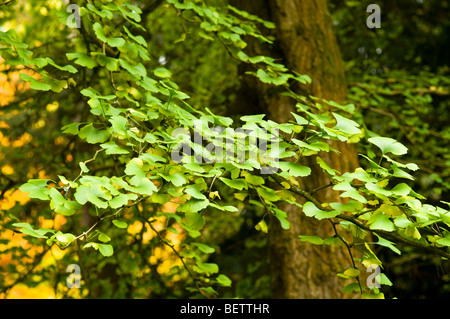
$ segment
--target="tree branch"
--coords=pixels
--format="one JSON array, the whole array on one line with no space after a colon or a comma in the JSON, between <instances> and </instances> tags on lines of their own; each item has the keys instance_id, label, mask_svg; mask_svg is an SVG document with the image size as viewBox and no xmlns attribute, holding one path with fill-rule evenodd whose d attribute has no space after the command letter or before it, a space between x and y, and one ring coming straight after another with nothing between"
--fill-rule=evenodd
<instances>
[{"instance_id":1,"label":"tree branch","mask_svg":"<svg viewBox=\"0 0 450 319\"><path fill-rule=\"evenodd\" d=\"M336 218L348 221L360 228L369 232L372 233L381 235L387 239L391 240L395 242L401 242L407 245L423 249L432 253L448 259L450 259L450 254L442 250L435 247L424 244L414 241L409 240L401 236L394 233L383 230L374 230L359 221L355 217L343 214L339 214ZM293 185L288 182L290 186L289 190L294 193L308 200L314 204L318 209L328 211L334 211L330 207L324 206L309 193ZM283 181L279 176L273 174L272 178L281 186Z\"/></svg>"}]
</instances>

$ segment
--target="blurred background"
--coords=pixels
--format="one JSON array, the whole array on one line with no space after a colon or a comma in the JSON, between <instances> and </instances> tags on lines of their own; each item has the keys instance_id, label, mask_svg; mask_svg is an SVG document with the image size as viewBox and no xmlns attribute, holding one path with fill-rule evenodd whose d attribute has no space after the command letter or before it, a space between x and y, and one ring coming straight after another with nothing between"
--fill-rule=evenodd
<instances>
[{"instance_id":1,"label":"blurred background","mask_svg":"<svg viewBox=\"0 0 450 319\"><path fill-rule=\"evenodd\" d=\"M408 147L409 151L403 160L419 164L420 170L409 184L433 205L443 205L440 201L450 201L450 38L450 2L443 0L414 0L374 1L328 0L329 9L344 61L349 91L348 100L356 105L359 118L364 119L367 129L396 139ZM130 215L130 225L125 236L119 237L115 257L104 259L95 254L80 255L77 249L61 251L56 245L50 248L37 239L29 241L5 227L0 227L0 297L15 298L76 298L85 297L120 298L139 297L162 298L183 298L191 295L184 287L188 277L183 273L178 259L142 222ZM54 218L48 206L30 200L17 188L31 178L46 178L79 170L77 163L90 157L91 149L73 136L60 134L61 126L89 118L89 109L79 103L79 96L70 92L57 95L35 95L19 77L20 66L11 67L3 65L0 52L0 225L16 220L26 220L41 226L71 229L84 221L70 220L60 215ZM192 97L190 104L196 106L207 105L213 111L223 115L238 116L232 108L226 106L236 104L240 85L239 65L227 53L219 41L212 42L194 35L199 32L194 25L177 24L176 12L160 4L144 17L142 23L149 31L147 40L153 65L163 65L172 71L174 81ZM213 260L235 284L221 291L222 297L270 298L270 274L268 266L266 235L254 229L263 213L259 207L241 207L243 214L225 214L212 217L203 239L216 248ZM18 0L0 4L0 31L14 28L36 55L51 55L56 62L63 54L77 32L64 26L67 2L54 0L36 1ZM450 296L449 266L441 263L440 259L406 247L408 253L400 256L387 249L379 249L377 253L385 262L385 273L395 286L382 288L386 298L445 298ZM82 264L90 273L82 273L84 289L68 289L66 285L66 266L72 263ZM366 28L367 5L377 3L381 9L381 29ZM155 203L153 209L175 210L176 206ZM111 168L111 163L105 162L94 169L97 173ZM219 190L220 197L234 199L229 190ZM205 1L218 5L227 5L225 0ZM175 244L180 244L183 235L171 237ZM90 74L84 74L84 80L89 80ZM107 81L100 77L94 81ZM165 224L163 216L159 222Z\"/></svg>"}]
</instances>

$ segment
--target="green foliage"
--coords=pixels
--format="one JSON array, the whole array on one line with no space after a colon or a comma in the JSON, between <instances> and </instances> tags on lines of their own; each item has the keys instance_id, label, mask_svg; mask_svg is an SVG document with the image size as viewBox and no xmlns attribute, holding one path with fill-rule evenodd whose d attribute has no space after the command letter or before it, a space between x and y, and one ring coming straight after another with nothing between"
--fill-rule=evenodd
<instances>
[{"instance_id":1,"label":"green foliage","mask_svg":"<svg viewBox=\"0 0 450 319\"><path fill-rule=\"evenodd\" d=\"M65 94L72 96L66 107L74 106L76 101L89 106L83 117L68 117L61 129L64 137L85 145L85 152L77 156L76 164L64 171L55 169L62 184L49 179L30 179L19 188L31 198L44 201L47 216L63 215L72 218L64 233L55 229L36 228L25 222L9 222L4 226L63 249L75 249L83 241L77 260L83 260L91 247L101 255L86 263L88 267L97 261L114 263L117 273L126 277L124 285L134 285L133 297L145 296L145 285L141 285L142 277L133 277L134 270L151 257L142 252L142 232L129 244L122 239L132 222L139 221L155 234L148 245L168 248L181 263L169 270L165 279L154 288L155 295L164 294L177 276L187 283L190 296L216 297L234 284L211 259L218 250L208 240L211 225L219 218L239 219L247 205L258 211L258 221L251 226L264 234L271 231L265 220L271 215L285 230L291 226L286 213L280 209L282 203L296 204L307 217L331 221L336 233L328 238L300 235L299 240L316 245L346 246L350 252L356 245L362 257L357 259L350 253L352 266L337 276L356 281L352 286L345 286L344 291L360 293L362 297L381 297L383 293L359 280L361 269L381 264L372 247L381 246L400 254L399 243L431 251L445 259L449 258L450 234L446 229L450 224L450 210L423 203L424 198L402 181L414 178L409 172L417 170L417 164L401 162L396 156L406 155L407 147L394 138L376 136L356 119L355 106L300 95L290 90L298 83L310 83L312 78L291 71L271 57L261 56L251 57L245 53L246 37L252 37L264 43L274 42L259 31L261 27L274 28L274 24L230 6L215 6L196 1L167 0L165 5L176 12L185 31L177 43L187 39L185 23L196 30L202 41L222 44L233 59L253 66L255 70L247 73L264 83L284 88L295 102L297 111L289 123L276 123L260 115L240 116L241 129L258 133L258 141L266 142L267 150L252 141L252 136L239 131L234 119L211 112L208 108L192 104L188 92L184 92L174 80L177 67L164 67L155 62L143 35L148 33L140 23L142 10L132 4L104 1L100 7L89 4L82 8L81 36L74 38L60 56L30 57L37 56L13 29L0 33L0 51L8 66L24 65L40 76L39 80L22 72L21 79L30 83L30 88L48 94L48 99L62 99ZM318 202L309 190L299 189L297 179L311 175L312 169L298 163L299 158L313 156L331 182L329 186L348 202ZM320 158L321 152L338 152L330 146L330 141L349 143L357 142L365 152L361 157L368 165L351 172L340 172ZM173 223L180 225L186 235L179 247L166 237L166 233L179 234ZM85 229L70 227L86 215L95 220ZM179 204L174 212L163 212L163 204L171 202ZM159 216L167 217L162 230L153 225ZM385 274L379 274L380 285L392 284ZM202 138L199 144L189 137L200 130ZM306 200L303 206L294 194ZM173 158L184 151L181 161ZM229 156L227 150L243 156ZM219 133L213 128L217 126L224 128ZM223 194L234 194L231 201ZM270 174L260 173L269 168ZM177 298L181 293L171 292ZM374 243L372 234L379 239ZM203 99L192 97L199 103Z\"/></svg>"}]
</instances>

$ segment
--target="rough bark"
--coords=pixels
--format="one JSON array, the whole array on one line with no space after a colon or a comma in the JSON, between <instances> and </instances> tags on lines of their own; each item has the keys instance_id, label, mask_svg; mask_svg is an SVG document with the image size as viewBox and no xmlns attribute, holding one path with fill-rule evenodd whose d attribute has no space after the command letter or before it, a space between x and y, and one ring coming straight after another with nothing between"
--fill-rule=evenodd
<instances>
[{"instance_id":1,"label":"rough bark","mask_svg":"<svg viewBox=\"0 0 450 319\"><path fill-rule=\"evenodd\" d=\"M295 88L305 94L311 94L317 97L343 102L347 95L344 70L341 56L333 30L326 0L269 0L267 1L240 1L234 5L272 21L276 24L275 34L276 42L275 46L263 48L257 43L249 43L249 53L270 55L278 58L289 68L303 74L308 74L312 79L312 85ZM345 247L333 248L313 245L299 241L298 235L317 235L325 238L334 234L331 225L328 221L321 222L305 216L295 205L284 205L281 207L287 214L292 227L288 230L281 229L277 220L273 220L270 226L269 252L272 283L272 297L277 298L342 298L342 280L335 275L352 265ZM292 119L290 112L294 110L294 102L290 98L281 96L278 89L270 87L252 79L246 79L244 83L247 103L253 103L252 113L256 108L261 112L266 112L271 119L278 122L285 122ZM344 143L332 143L333 147L339 150L340 154L321 152L320 156L331 166L341 172L353 171L358 165L356 152L352 146ZM307 178L300 179L301 188L311 190L329 183L328 178L317 165L314 157L307 157L303 163L311 168L313 173ZM318 200L323 202L340 201L339 194L328 187L314 194Z\"/></svg>"}]
</instances>

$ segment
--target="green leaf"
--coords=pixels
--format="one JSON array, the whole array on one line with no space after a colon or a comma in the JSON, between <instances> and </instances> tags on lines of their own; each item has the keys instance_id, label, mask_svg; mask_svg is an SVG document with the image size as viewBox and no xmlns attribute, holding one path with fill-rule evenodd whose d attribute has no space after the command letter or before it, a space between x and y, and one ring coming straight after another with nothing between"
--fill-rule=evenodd
<instances>
[{"instance_id":1,"label":"green leaf","mask_svg":"<svg viewBox=\"0 0 450 319\"><path fill-rule=\"evenodd\" d=\"M25 81L30 82L30 88L33 89L37 90L46 91L50 90L52 88L49 84L41 82L35 79L29 75L28 74L20 73L19 76L19 78Z\"/></svg>"},{"instance_id":2,"label":"green leaf","mask_svg":"<svg viewBox=\"0 0 450 319\"><path fill-rule=\"evenodd\" d=\"M113 155L128 154L129 152L129 151L122 148L117 145L114 141L109 141L111 142L104 143L100 145L103 149L106 149L105 153L109 155Z\"/></svg>"},{"instance_id":3,"label":"green leaf","mask_svg":"<svg viewBox=\"0 0 450 319\"><path fill-rule=\"evenodd\" d=\"M373 137L368 139L369 142L377 146L381 149L383 154L392 153L395 155L403 155L407 153L407 148L402 144L394 139L386 137Z\"/></svg>"},{"instance_id":4,"label":"green leaf","mask_svg":"<svg viewBox=\"0 0 450 319\"><path fill-rule=\"evenodd\" d=\"M112 47L120 47L124 46L126 42L125 41L123 38L119 37L112 37L114 38L109 38L107 41L108 45L110 45Z\"/></svg>"},{"instance_id":5,"label":"green leaf","mask_svg":"<svg viewBox=\"0 0 450 319\"><path fill-rule=\"evenodd\" d=\"M147 47L147 43L143 36L139 36L141 35L136 36L132 34L126 26L123 26L123 27L125 31L128 36L139 44L145 47Z\"/></svg>"},{"instance_id":6,"label":"green leaf","mask_svg":"<svg viewBox=\"0 0 450 319\"><path fill-rule=\"evenodd\" d=\"M28 223L24 223L18 222L20 223L13 223L12 226L21 228L19 231L24 234L27 235L37 238L48 238L48 236L44 236L48 233L53 233L54 231L55 230L47 229L36 229L38 230L33 229L31 225Z\"/></svg>"},{"instance_id":7,"label":"green leaf","mask_svg":"<svg viewBox=\"0 0 450 319\"><path fill-rule=\"evenodd\" d=\"M124 222L116 219L111 222L117 227L121 229L126 229L128 226L129 225L125 222Z\"/></svg>"},{"instance_id":8,"label":"green leaf","mask_svg":"<svg viewBox=\"0 0 450 319\"><path fill-rule=\"evenodd\" d=\"M307 217L314 217L319 220L326 218L330 218L335 217L341 213L338 211L325 211L318 208L316 206L314 203L307 201L303 206L303 211Z\"/></svg>"},{"instance_id":9,"label":"green leaf","mask_svg":"<svg viewBox=\"0 0 450 319\"><path fill-rule=\"evenodd\" d=\"M162 177L167 181L172 183L173 185L178 187L183 185L187 183L187 179L181 174L177 173L173 174L157 174Z\"/></svg>"},{"instance_id":10,"label":"green leaf","mask_svg":"<svg viewBox=\"0 0 450 319\"><path fill-rule=\"evenodd\" d=\"M256 189L259 195L266 201L274 202L280 200L280 198L277 194L273 189L267 187L261 186L262 187L257 187Z\"/></svg>"},{"instance_id":11,"label":"green leaf","mask_svg":"<svg viewBox=\"0 0 450 319\"><path fill-rule=\"evenodd\" d=\"M79 126L83 123L72 123L67 125L66 125L62 127L62 132L66 134L70 134L74 135L78 134L79 130Z\"/></svg>"},{"instance_id":12,"label":"green leaf","mask_svg":"<svg viewBox=\"0 0 450 319\"><path fill-rule=\"evenodd\" d=\"M383 212L386 216L390 217L395 216L399 216L403 215L403 213L400 209L399 207L388 204L383 204L374 212L379 212L377 211Z\"/></svg>"},{"instance_id":13,"label":"green leaf","mask_svg":"<svg viewBox=\"0 0 450 319\"><path fill-rule=\"evenodd\" d=\"M310 76L306 75L305 75L297 74L299 75L292 77L296 80L303 84L310 83L312 82L312 80ZM295 71L294 73L296 73Z\"/></svg>"},{"instance_id":14,"label":"green leaf","mask_svg":"<svg viewBox=\"0 0 450 319\"><path fill-rule=\"evenodd\" d=\"M302 242L308 242L315 245L322 245L324 241L323 240L321 237L317 236L312 236L300 235L298 236Z\"/></svg>"},{"instance_id":15,"label":"green leaf","mask_svg":"<svg viewBox=\"0 0 450 319\"><path fill-rule=\"evenodd\" d=\"M89 124L80 129L79 136L80 138L85 139L87 143L93 144L102 143L106 141L110 136L110 132L106 130L99 130L95 128L94 128L93 124Z\"/></svg>"},{"instance_id":16,"label":"green leaf","mask_svg":"<svg viewBox=\"0 0 450 319\"><path fill-rule=\"evenodd\" d=\"M392 286L393 285L392 283L384 273L379 273L375 278L376 282L377 282L382 285Z\"/></svg>"},{"instance_id":17,"label":"green leaf","mask_svg":"<svg viewBox=\"0 0 450 319\"><path fill-rule=\"evenodd\" d=\"M55 239L60 242L64 244L66 244L70 243L75 240L76 237L73 234L69 233L63 233L59 231L54 235L54 237Z\"/></svg>"},{"instance_id":18,"label":"green leaf","mask_svg":"<svg viewBox=\"0 0 450 319\"><path fill-rule=\"evenodd\" d=\"M405 228L413 223L407 218L409 217L406 216L400 216L394 219L394 223L397 227L401 228Z\"/></svg>"},{"instance_id":19,"label":"green leaf","mask_svg":"<svg viewBox=\"0 0 450 319\"><path fill-rule=\"evenodd\" d=\"M221 206L210 202L208 206L209 206L213 207L222 211L234 212L238 212L239 211L238 208L237 208L233 206Z\"/></svg>"},{"instance_id":20,"label":"green leaf","mask_svg":"<svg viewBox=\"0 0 450 319\"><path fill-rule=\"evenodd\" d=\"M392 169L393 171L392 176L399 177L399 178L403 178L411 180L414 180L414 177L408 173L403 170L399 168L395 165L392 165Z\"/></svg>"},{"instance_id":21,"label":"green leaf","mask_svg":"<svg viewBox=\"0 0 450 319\"><path fill-rule=\"evenodd\" d=\"M367 202L366 198L359 193L357 189L353 188L349 182L345 181L332 186L334 190L342 191L345 191L339 196L342 197L348 197L360 202L365 203Z\"/></svg>"},{"instance_id":22,"label":"green leaf","mask_svg":"<svg viewBox=\"0 0 450 319\"><path fill-rule=\"evenodd\" d=\"M165 68L158 68L153 71L155 75L156 76L160 78L170 78L172 75L170 71Z\"/></svg>"},{"instance_id":23,"label":"green leaf","mask_svg":"<svg viewBox=\"0 0 450 319\"><path fill-rule=\"evenodd\" d=\"M359 128L359 124L354 121L344 117L336 113L332 112L337 122L337 124L332 128L338 130L344 133L352 135L356 134L360 134L361 132Z\"/></svg>"},{"instance_id":24,"label":"green leaf","mask_svg":"<svg viewBox=\"0 0 450 319\"><path fill-rule=\"evenodd\" d=\"M194 267L194 269L196 272L209 274L213 274L218 272L219 270L218 265L214 263L205 263L198 261Z\"/></svg>"},{"instance_id":25,"label":"green leaf","mask_svg":"<svg viewBox=\"0 0 450 319\"><path fill-rule=\"evenodd\" d=\"M392 194L392 192L383 188L377 184L373 183L366 183L365 185L367 189L376 194L376 195L391 196Z\"/></svg>"},{"instance_id":26,"label":"green leaf","mask_svg":"<svg viewBox=\"0 0 450 319\"><path fill-rule=\"evenodd\" d=\"M360 292L360 288L359 283L355 282L347 285L342 288L343 292L351 294L356 292Z\"/></svg>"},{"instance_id":27,"label":"green leaf","mask_svg":"<svg viewBox=\"0 0 450 319\"><path fill-rule=\"evenodd\" d=\"M139 156L141 159L153 165L154 165L158 162L166 163L166 159L164 157L154 154L148 153L144 153Z\"/></svg>"},{"instance_id":28,"label":"green leaf","mask_svg":"<svg viewBox=\"0 0 450 319\"><path fill-rule=\"evenodd\" d=\"M196 246L199 250L207 254L210 254L215 252L215 249L205 244L199 243L192 243L192 245Z\"/></svg>"},{"instance_id":29,"label":"green leaf","mask_svg":"<svg viewBox=\"0 0 450 319\"><path fill-rule=\"evenodd\" d=\"M98 196L100 196L104 197L104 194L102 194L100 188L96 189L91 188L85 185L80 185L77 189L74 195L75 198L78 203L82 205L86 204L88 201L100 208L107 208L108 204L104 201L100 200Z\"/></svg>"},{"instance_id":30,"label":"green leaf","mask_svg":"<svg viewBox=\"0 0 450 319\"><path fill-rule=\"evenodd\" d=\"M203 185L201 184L194 184L196 185L191 185L187 186L185 192L190 195L194 198L202 200L204 200L208 198L202 193L201 194L201 190L203 190Z\"/></svg>"},{"instance_id":31,"label":"green leaf","mask_svg":"<svg viewBox=\"0 0 450 319\"><path fill-rule=\"evenodd\" d=\"M299 177L305 177L311 174L311 170L309 167L294 163L290 162L280 162L279 161L278 166L282 171L287 172L290 176Z\"/></svg>"},{"instance_id":32,"label":"green leaf","mask_svg":"<svg viewBox=\"0 0 450 319\"><path fill-rule=\"evenodd\" d=\"M188 227L193 230L198 231L202 229L204 227L205 223L205 219L200 213L192 212L194 213L187 212L189 213L185 213L185 222Z\"/></svg>"},{"instance_id":33,"label":"green leaf","mask_svg":"<svg viewBox=\"0 0 450 319\"><path fill-rule=\"evenodd\" d=\"M377 234L375 232L375 234L378 238L378 240L376 244L386 247L390 249L394 252L398 254L399 255L401 255L401 251L395 247L395 243L392 242L385 239L381 237Z\"/></svg>"},{"instance_id":34,"label":"green leaf","mask_svg":"<svg viewBox=\"0 0 450 319\"><path fill-rule=\"evenodd\" d=\"M261 82L270 84L271 82L272 84L272 78L262 69L258 69L256 75L261 81Z\"/></svg>"},{"instance_id":35,"label":"green leaf","mask_svg":"<svg viewBox=\"0 0 450 319\"><path fill-rule=\"evenodd\" d=\"M339 172L338 171L333 169L326 164L324 160L321 157L317 156L316 157L316 161L319 166L326 172L330 175L332 176L337 175L335 174Z\"/></svg>"},{"instance_id":36,"label":"green leaf","mask_svg":"<svg viewBox=\"0 0 450 319\"><path fill-rule=\"evenodd\" d=\"M255 115L247 115L240 117L241 120L245 122L258 123L260 123L266 115L267 114L257 114Z\"/></svg>"},{"instance_id":37,"label":"green leaf","mask_svg":"<svg viewBox=\"0 0 450 319\"><path fill-rule=\"evenodd\" d=\"M81 94L85 96L89 97L92 99L99 99L112 100L117 98L117 96L115 95L108 95L104 96L99 94L96 90L90 87L80 91Z\"/></svg>"},{"instance_id":38,"label":"green leaf","mask_svg":"<svg viewBox=\"0 0 450 319\"><path fill-rule=\"evenodd\" d=\"M100 66L106 66L106 67L108 70L113 72L118 70L118 63L119 65L118 59L111 57L109 57L101 53L97 52L95 53L91 53L95 56L96 56L97 61Z\"/></svg>"},{"instance_id":39,"label":"green leaf","mask_svg":"<svg viewBox=\"0 0 450 319\"><path fill-rule=\"evenodd\" d=\"M91 193L88 193L87 196L88 201L95 205L96 206L100 208L106 209L108 206L108 204L100 199L100 198Z\"/></svg>"},{"instance_id":40,"label":"green leaf","mask_svg":"<svg viewBox=\"0 0 450 319\"><path fill-rule=\"evenodd\" d=\"M101 232L99 232L98 240L104 243L108 242L112 239L110 237L105 234Z\"/></svg>"},{"instance_id":41,"label":"green leaf","mask_svg":"<svg viewBox=\"0 0 450 319\"><path fill-rule=\"evenodd\" d=\"M153 193L158 191L158 190L154 183L150 180L146 178L142 178L137 185L133 186L127 186L126 189L133 192L139 193L139 194L151 196Z\"/></svg>"},{"instance_id":42,"label":"green leaf","mask_svg":"<svg viewBox=\"0 0 450 319\"><path fill-rule=\"evenodd\" d=\"M146 69L141 63L136 64L136 65L128 63L128 62L123 59L120 59L119 57L119 62L122 68L127 71L132 75L139 78L140 77L144 78L147 74Z\"/></svg>"},{"instance_id":43,"label":"green leaf","mask_svg":"<svg viewBox=\"0 0 450 319\"><path fill-rule=\"evenodd\" d=\"M187 203L181 204L177 207L177 211L181 212L190 213L195 213L204 209L209 205L209 200L205 199L204 200L200 199L192 198L185 202Z\"/></svg>"},{"instance_id":44,"label":"green leaf","mask_svg":"<svg viewBox=\"0 0 450 319\"><path fill-rule=\"evenodd\" d=\"M67 65L63 67L60 66L55 63L51 58L47 57L46 59L49 64L60 70L65 71L72 73L76 73L79 71L71 65Z\"/></svg>"},{"instance_id":45,"label":"green leaf","mask_svg":"<svg viewBox=\"0 0 450 319\"><path fill-rule=\"evenodd\" d=\"M367 223L370 225L370 229L375 230L382 230L390 232L394 231L395 229L394 223L390 220L387 216L380 212L373 214L370 218Z\"/></svg>"},{"instance_id":46,"label":"green leaf","mask_svg":"<svg viewBox=\"0 0 450 319\"><path fill-rule=\"evenodd\" d=\"M302 125L308 125L310 122L308 120L301 116L293 112L290 113L294 116L294 117L297 123L297 124Z\"/></svg>"},{"instance_id":47,"label":"green leaf","mask_svg":"<svg viewBox=\"0 0 450 319\"><path fill-rule=\"evenodd\" d=\"M93 29L98 39L102 40L101 41L106 43L108 40L108 39L105 35L103 31L103 29L100 23L96 22L93 25Z\"/></svg>"},{"instance_id":48,"label":"green leaf","mask_svg":"<svg viewBox=\"0 0 450 319\"><path fill-rule=\"evenodd\" d=\"M348 277L353 278L359 276L360 272L358 269L353 268L349 268L345 270L343 274Z\"/></svg>"},{"instance_id":49,"label":"green leaf","mask_svg":"<svg viewBox=\"0 0 450 319\"><path fill-rule=\"evenodd\" d=\"M220 274L216 279L218 283L222 286L227 287L231 287L232 283L231 279L226 276L227 275Z\"/></svg>"},{"instance_id":50,"label":"green leaf","mask_svg":"<svg viewBox=\"0 0 450 319\"><path fill-rule=\"evenodd\" d=\"M100 252L104 257L108 257L112 256L114 252L113 247L112 245L108 244L102 244L98 243L97 245Z\"/></svg>"},{"instance_id":51,"label":"green leaf","mask_svg":"<svg viewBox=\"0 0 450 319\"><path fill-rule=\"evenodd\" d=\"M349 200L347 203L333 202L329 204L331 208L341 213L342 212L356 212L362 209L363 209L364 205L361 202L353 200Z\"/></svg>"},{"instance_id":52,"label":"green leaf","mask_svg":"<svg viewBox=\"0 0 450 319\"><path fill-rule=\"evenodd\" d=\"M142 167L142 160L138 158L133 158L127 163L125 168L124 173L128 175L134 175L143 178L147 175L146 174Z\"/></svg>"},{"instance_id":53,"label":"green leaf","mask_svg":"<svg viewBox=\"0 0 450 319\"><path fill-rule=\"evenodd\" d=\"M205 171L205 170L200 164L196 163L187 163L183 165L187 170L199 173L204 173Z\"/></svg>"},{"instance_id":54,"label":"green leaf","mask_svg":"<svg viewBox=\"0 0 450 319\"><path fill-rule=\"evenodd\" d=\"M437 240L436 243L437 243L444 246L450 246L450 232L446 232L445 236Z\"/></svg>"},{"instance_id":55,"label":"green leaf","mask_svg":"<svg viewBox=\"0 0 450 319\"><path fill-rule=\"evenodd\" d=\"M109 120L109 121L112 125L112 132L121 139L123 139L127 137L127 135L128 123L126 118L122 116L118 115L114 116L112 116Z\"/></svg>"},{"instance_id":56,"label":"green leaf","mask_svg":"<svg viewBox=\"0 0 450 319\"><path fill-rule=\"evenodd\" d=\"M56 213L66 216L70 216L74 214L76 210L80 209L82 207L81 206L78 202L74 201L70 201L66 200L60 192L54 188L51 188L49 192L50 197L51 197L50 207L52 210L53 208Z\"/></svg>"},{"instance_id":57,"label":"green leaf","mask_svg":"<svg viewBox=\"0 0 450 319\"><path fill-rule=\"evenodd\" d=\"M79 162L79 165L81 169L84 173L88 173L89 171L89 170L84 162Z\"/></svg>"},{"instance_id":58,"label":"green leaf","mask_svg":"<svg viewBox=\"0 0 450 319\"><path fill-rule=\"evenodd\" d=\"M244 176L247 183L254 185L263 185L264 183L264 179L260 176L250 174L252 173L245 172L245 176Z\"/></svg>"},{"instance_id":59,"label":"green leaf","mask_svg":"<svg viewBox=\"0 0 450 319\"><path fill-rule=\"evenodd\" d=\"M30 179L29 181L18 188L22 191L29 194L27 194L30 198L34 198L42 200L49 200L49 190L47 187L47 183L51 180L47 179Z\"/></svg>"},{"instance_id":60,"label":"green leaf","mask_svg":"<svg viewBox=\"0 0 450 319\"><path fill-rule=\"evenodd\" d=\"M137 195L135 194L120 194L109 201L109 206L114 209L116 209L125 205L127 205L127 204L130 199L130 195L134 195L133 198L136 199L137 199Z\"/></svg>"},{"instance_id":61,"label":"green leaf","mask_svg":"<svg viewBox=\"0 0 450 319\"><path fill-rule=\"evenodd\" d=\"M267 224L263 218L256 226L255 224L255 229L259 231L261 231L265 233L268 233L268 228Z\"/></svg>"},{"instance_id":62,"label":"green leaf","mask_svg":"<svg viewBox=\"0 0 450 319\"><path fill-rule=\"evenodd\" d=\"M282 228L286 230L290 228L290 223L287 219L287 213L277 208L272 208L272 210L275 214L275 216L279 221Z\"/></svg>"},{"instance_id":63,"label":"green leaf","mask_svg":"<svg viewBox=\"0 0 450 319\"><path fill-rule=\"evenodd\" d=\"M228 186L235 189L240 190L245 189L243 188L248 189L248 185L246 180L242 179L229 179L222 177L220 177L220 180Z\"/></svg>"}]
</instances>

